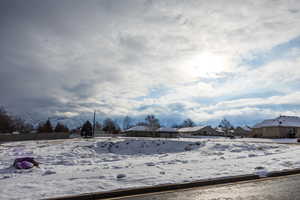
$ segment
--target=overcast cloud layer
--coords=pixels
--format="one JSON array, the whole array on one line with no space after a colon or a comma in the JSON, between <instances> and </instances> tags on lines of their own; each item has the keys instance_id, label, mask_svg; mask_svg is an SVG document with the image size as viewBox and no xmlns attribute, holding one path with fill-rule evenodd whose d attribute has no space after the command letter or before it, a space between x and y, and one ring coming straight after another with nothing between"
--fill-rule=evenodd
<instances>
[{"instance_id":1,"label":"overcast cloud layer","mask_svg":"<svg viewBox=\"0 0 300 200\"><path fill-rule=\"evenodd\" d=\"M60 116L73 117L96 110L104 116L118 117L128 115L138 118L148 114L155 114L167 123L188 117L197 122L215 122L226 116L237 124L251 124L265 118L275 117L281 114L300 116L300 0L229 0L189 0L168 1L156 0L89 0L85 1L73 0L28 0L24 1L2 0L0 4L0 90L1 94L0 103L16 114L27 114L44 117L49 116Z\"/></svg>"}]
</instances>

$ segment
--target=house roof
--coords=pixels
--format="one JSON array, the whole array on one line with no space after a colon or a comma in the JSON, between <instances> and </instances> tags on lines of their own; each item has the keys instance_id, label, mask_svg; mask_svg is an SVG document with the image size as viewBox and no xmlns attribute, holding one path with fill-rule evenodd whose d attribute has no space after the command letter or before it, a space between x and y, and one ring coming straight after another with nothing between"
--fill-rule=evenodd
<instances>
[{"instance_id":1,"label":"house roof","mask_svg":"<svg viewBox=\"0 0 300 200\"><path fill-rule=\"evenodd\" d=\"M219 133L221 133L225 134L225 130L224 130L220 127L216 127L214 130ZM230 130L232 129L228 130L228 133L234 133L234 130Z\"/></svg>"},{"instance_id":2,"label":"house roof","mask_svg":"<svg viewBox=\"0 0 300 200\"><path fill-rule=\"evenodd\" d=\"M280 117L273 119L264 120L263 122L256 124L253 128L273 127L281 126L286 127L300 127L300 118L295 116L280 116Z\"/></svg>"},{"instance_id":3,"label":"house roof","mask_svg":"<svg viewBox=\"0 0 300 200\"><path fill-rule=\"evenodd\" d=\"M242 130L248 131L252 131L252 129L250 127L246 126L240 128L244 129Z\"/></svg>"},{"instance_id":4,"label":"house roof","mask_svg":"<svg viewBox=\"0 0 300 200\"><path fill-rule=\"evenodd\" d=\"M249 132L253 130L249 127L247 126L240 127L242 126L239 126L235 128L235 131L240 131L240 130L244 131L248 131Z\"/></svg>"},{"instance_id":5,"label":"house roof","mask_svg":"<svg viewBox=\"0 0 300 200\"><path fill-rule=\"evenodd\" d=\"M222 128L218 127L217 127L216 126L215 131L224 133L226 131L222 130Z\"/></svg>"},{"instance_id":6,"label":"house roof","mask_svg":"<svg viewBox=\"0 0 300 200\"><path fill-rule=\"evenodd\" d=\"M124 131L127 131L125 132L132 131L150 131L149 127L145 126L135 126L131 128L130 128Z\"/></svg>"},{"instance_id":7,"label":"house roof","mask_svg":"<svg viewBox=\"0 0 300 200\"><path fill-rule=\"evenodd\" d=\"M200 130L208 126L196 126L194 127L186 127L177 129L178 132L195 132Z\"/></svg>"}]
</instances>

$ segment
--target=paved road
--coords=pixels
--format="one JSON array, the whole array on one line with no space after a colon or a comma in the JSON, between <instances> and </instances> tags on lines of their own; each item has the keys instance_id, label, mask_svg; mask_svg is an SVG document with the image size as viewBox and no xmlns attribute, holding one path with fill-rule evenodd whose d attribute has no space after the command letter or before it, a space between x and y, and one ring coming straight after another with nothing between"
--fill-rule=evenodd
<instances>
[{"instance_id":1,"label":"paved road","mask_svg":"<svg viewBox=\"0 0 300 200\"><path fill-rule=\"evenodd\" d=\"M130 197L120 198L118 199L127 200L300 200L300 175L291 175L293 176L280 177L269 179L262 181L251 181L243 183L222 185L215 187L197 188L188 190L184 190L173 192L169 192L157 194L150 194Z\"/></svg>"}]
</instances>

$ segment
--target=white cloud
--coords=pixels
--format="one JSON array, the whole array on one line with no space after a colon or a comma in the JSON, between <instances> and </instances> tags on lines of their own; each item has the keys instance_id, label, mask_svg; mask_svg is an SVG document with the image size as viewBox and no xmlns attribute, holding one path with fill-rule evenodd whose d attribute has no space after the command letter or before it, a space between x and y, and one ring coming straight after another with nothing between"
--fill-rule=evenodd
<instances>
[{"instance_id":1,"label":"white cloud","mask_svg":"<svg viewBox=\"0 0 300 200\"><path fill-rule=\"evenodd\" d=\"M16 70L5 72L9 79L14 75L21 78L14 82L7 80L6 84L22 85L22 91L1 86L1 90L10 91L10 97L6 97L2 102L13 107L18 103L10 99L17 99L19 95L28 98L44 96L53 98L63 105L72 104L69 111L61 110L57 111L55 105L48 108L54 113L74 113L91 111L97 109L108 115L136 115L152 112L156 114L175 113L192 117L199 120L219 118L224 115L237 115L261 111L252 107L263 104L284 103L293 103L292 97L285 96L271 97L266 99L258 98L240 99L207 105L196 102L195 99L203 99L240 96L261 91L275 91L286 94L296 89L291 85L298 81L300 76L298 68L300 59L289 57L271 62L254 69L250 66L243 65L242 59L257 53L268 51L278 44L284 43L300 35L299 23L300 13L300 3L295 0L287 1L283 0L239 1L202 0L198 1L102 1L74 2L74 6L67 3L55 2L40 6L40 10L33 10L22 4L17 12L21 12L23 16L13 16L13 28L7 26L2 35L1 59L5 58L10 68ZM160 85L172 89L159 98L146 98L142 101L137 100L138 97L147 96L152 88ZM169 109L168 104L183 104L185 110L179 113ZM32 74L19 73L21 66L23 70L32 69ZM299 55L299 49L291 49L290 55ZM138 110L141 106L148 106L147 110ZM13 7L6 8L14 13ZM25 109L23 105L17 109Z\"/></svg>"}]
</instances>

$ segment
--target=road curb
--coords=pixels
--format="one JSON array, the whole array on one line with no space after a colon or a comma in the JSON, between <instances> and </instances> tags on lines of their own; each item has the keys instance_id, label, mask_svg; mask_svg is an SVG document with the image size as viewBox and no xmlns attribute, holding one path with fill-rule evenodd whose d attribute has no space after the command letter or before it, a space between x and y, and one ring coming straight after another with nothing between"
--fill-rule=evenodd
<instances>
[{"instance_id":1,"label":"road curb","mask_svg":"<svg viewBox=\"0 0 300 200\"><path fill-rule=\"evenodd\" d=\"M125 196L136 195L140 194L160 192L173 190L180 189L184 189L196 187L216 185L220 184L233 183L242 181L246 181L258 179L261 178L257 175L253 174L245 174L247 175L231 176L218 178L208 179L203 180L177 184L166 184L147 187L144 187L128 189L115 190L106 192L100 192L83 194L79 195L59 197L55 198L49 198L44 200L93 200L100 199L113 198Z\"/></svg>"},{"instance_id":2,"label":"road curb","mask_svg":"<svg viewBox=\"0 0 300 200\"><path fill-rule=\"evenodd\" d=\"M277 177L291 175L296 174L300 174L300 168L296 168L294 169L289 169L278 171L274 171L267 173L267 177Z\"/></svg>"}]
</instances>

